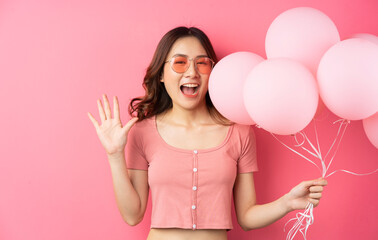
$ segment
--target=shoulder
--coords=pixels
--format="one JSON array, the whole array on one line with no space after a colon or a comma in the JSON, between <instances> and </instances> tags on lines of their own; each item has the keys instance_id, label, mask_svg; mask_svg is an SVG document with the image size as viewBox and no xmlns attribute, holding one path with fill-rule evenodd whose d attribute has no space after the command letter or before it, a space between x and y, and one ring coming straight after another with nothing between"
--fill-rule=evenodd
<instances>
[{"instance_id":1,"label":"shoulder","mask_svg":"<svg viewBox=\"0 0 378 240\"><path fill-rule=\"evenodd\" d=\"M128 133L127 140L127 144L129 148L133 148L142 149L151 141L154 136L154 131L153 126L154 128L154 123L153 118L147 118L135 123L131 128Z\"/></svg>"},{"instance_id":2,"label":"shoulder","mask_svg":"<svg viewBox=\"0 0 378 240\"><path fill-rule=\"evenodd\" d=\"M252 135L254 135L254 130L252 125L244 125L236 123L233 124L233 129L234 135L238 136L242 139L244 139Z\"/></svg>"},{"instance_id":3,"label":"shoulder","mask_svg":"<svg viewBox=\"0 0 378 240\"><path fill-rule=\"evenodd\" d=\"M131 128L128 134L129 138L131 139L135 139L135 140L144 142L145 135L146 136L151 134L149 133L152 133L154 129L154 123L153 118L147 118L135 123Z\"/></svg>"},{"instance_id":4,"label":"shoulder","mask_svg":"<svg viewBox=\"0 0 378 240\"><path fill-rule=\"evenodd\" d=\"M137 122L134 125L131 129L135 130L133 131L139 131L137 132L143 131L147 131L154 127L154 121L152 116L151 118L147 118Z\"/></svg>"},{"instance_id":5,"label":"shoulder","mask_svg":"<svg viewBox=\"0 0 378 240\"><path fill-rule=\"evenodd\" d=\"M232 143L237 145L242 151L249 146L254 145L256 141L256 138L253 127L252 125L244 125L235 123L233 126L232 140L231 141Z\"/></svg>"}]
</instances>

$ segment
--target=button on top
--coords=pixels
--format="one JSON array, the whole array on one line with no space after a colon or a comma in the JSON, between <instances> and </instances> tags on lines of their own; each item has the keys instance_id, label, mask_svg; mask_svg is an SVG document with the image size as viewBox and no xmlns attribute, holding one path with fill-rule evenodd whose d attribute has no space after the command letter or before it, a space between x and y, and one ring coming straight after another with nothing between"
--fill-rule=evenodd
<instances>
[{"instance_id":1,"label":"button on top","mask_svg":"<svg viewBox=\"0 0 378 240\"><path fill-rule=\"evenodd\" d=\"M196 150L192 151L196 154L199 152Z\"/></svg>"},{"instance_id":2,"label":"button on top","mask_svg":"<svg viewBox=\"0 0 378 240\"><path fill-rule=\"evenodd\" d=\"M197 188L196 186L192 186L194 187L192 188L194 191L198 189Z\"/></svg>"},{"instance_id":3,"label":"button on top","mask_svg":"<svg viewBox=\"0 0 378 240\"><path fill-rule=\"evenodd\" d=\"M192 205L192 209L196 209L196 206L194 205Z\"/></svg>"},{"instance_id":4,"label":"button on top","mask_svg":"<svg viewBox=\"0 0 378 240\"><path fill-rule=\"evenodd\" d=\"M196 172L198 171L197 168L193 168L193 171Z\"/></svg>"}]
</instances>

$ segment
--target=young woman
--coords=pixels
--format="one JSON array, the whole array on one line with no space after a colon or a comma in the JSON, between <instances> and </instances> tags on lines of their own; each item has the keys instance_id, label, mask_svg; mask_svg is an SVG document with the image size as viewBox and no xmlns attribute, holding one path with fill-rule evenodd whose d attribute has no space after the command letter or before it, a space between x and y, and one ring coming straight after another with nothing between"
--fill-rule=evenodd
<instances>
[{"instance_id":1,"label":"young woman","mask_svg":"<svg viewBox=\"0 0 378 240\"><path fill-rule=\"evenodd\" d=\"M89 112L88 114L107 153L111 169L117 205L123 218L129 225L133 226L141 222L145 213L149 191L151 187L152 203L151 228L147 240L227 240L227 230L232 229L231 210L231 200L233 195L238 223L245 231L266 226L280 219L292 210L304 209L309 202L317 206L322 195L323 187L328 183L324 178L302 182L276 201L261 205L257 205L252 172L257 171L255 135L252 127L233 123L223 117L214 107L209 97L208 90L209 75L217 59L209 39L201 30L194 28L178 27L168 32L160 41L144 79L145 96L132 99L129 108L130 115L137 114L123 127L117 98L113 98L114 115L112 119L110 104L105 94L103 96L104 108L100 100L97 101L101 122L101 126Z\"/></svg>"}]
</instances>

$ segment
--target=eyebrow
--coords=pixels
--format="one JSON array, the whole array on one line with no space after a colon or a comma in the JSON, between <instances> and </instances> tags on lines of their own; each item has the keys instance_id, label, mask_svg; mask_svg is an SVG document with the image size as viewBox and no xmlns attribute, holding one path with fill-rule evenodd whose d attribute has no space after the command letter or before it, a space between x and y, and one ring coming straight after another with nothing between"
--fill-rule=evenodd
<instances>
[{"instance_id":1,"label":"eyebrow","mask_svg":"<svg viewBox=\"0 0 378 240\"><path fill-rule=\"evenodd\" d=\"M171 57L172 58L173 57L180 56L189 57L187 55L183 54L176 54ZM194 58L199 57L210 57L207 55L199 55Z\"/></svg>"}]
</instances>

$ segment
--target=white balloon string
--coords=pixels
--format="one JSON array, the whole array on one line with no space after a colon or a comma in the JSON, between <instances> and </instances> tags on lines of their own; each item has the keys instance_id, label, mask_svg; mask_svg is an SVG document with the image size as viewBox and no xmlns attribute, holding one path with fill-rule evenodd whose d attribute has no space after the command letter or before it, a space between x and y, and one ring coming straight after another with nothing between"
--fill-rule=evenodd
<instances>
[{"instance_id":1,"label":"white balloon string","mask_svg":"<svg viewBox=\"0 0 378 240\"><path fill-rule=\"evenodd\" d=\"M305 232L303 233L301 229L300 231L302 234L305 240L306 238L307 231L309 227L309 226L313 224L314 223L313 210L313 204L310 203L309 207L308 205L308 210L310 213L311 214L307 214L306 219Z\"/></svg>"},{"instance_id":2,"label":"white balloon string","mask_svg":"<svg viewBox=\"0 0 378 240\"><path fill-rule=\"evenodd\" d=\"M315 130L315 134L318 147L318 151L319 153L320 159L322 159L320 145L317 132L316 121L313 121Z\"/></svg>"},{"instance_id":3,"label":"white balloon string","mask_svg":"<svg viewBox=\"0 0 378 240\"><path fill-rule=\"evenodd\" d=\"M298 144L294 146L299 147L300 147L315 157L318 158L318 155L312 152L304 147L303 146L304 141L305 143L306 138L304 133L300 132L298 133L301 134L303 137L303 142L300 144L299 144L295 133L294 137L295 139Z\"/></svg>"},{"instance_id":4,"label":"white balloon string","mask_svg":"<svg viewBox=\"0 0 378 240\"><path fill-rule=\"evenodd\" d=\"M278 140L282 144L287 148L305 159L316 166L322 174L322 178L326 178L337 172L344 172L355 175L359 176L372 174L378 171L378 169L372 172L360 174L345 170L337 170L327 175L326 174L329 169L338 150L342 139L350 121L345 119L339 119L333 123L341 122L336 136L324 159L321 154L320 146L317 131L315 120L314 123L315 133L317 144L317 148L313 145L305 133L299 132L303 136L303 140L300 144L295 133L294 138L297 143L296 147L300 147L312 155L320 160L322 166L322 170L320 170L319 166L314 162L309 159L298 152L289 147L272 134L272 136ZM296 220L293 226L287 235L286 240L293 240L296 234L299 232L302 234L304 239L306 240L306 236L309 226L313 224L314 221L313 212L314 205L310 203L306 206L304 213L297 213L295 218L290 219L285 225L284 230L285 232L286 225L290 222ZM339 137L339 139L336 148L330 161L327 167L325 160L337 141ZM314 153L307 149L302 145L307 141L315 153ZM345 127L340 135L341 128L345 123Z\"/></svg>"},{"instance_id":5,"label":"white balloon string","mask_svg":"<svg viewBox=\"0 0 378 240\"><path fill-rule=\"evenodd\" d=\"M321 151L320 144L317 131L316 122L314 119L313 124L314 122L314 127L316 139L318 147L319 158L321 162L322 166L322 177L324 177L326 173L326 170L325 157L324 160L321 154Z\"/></svg>"},{"instance_id":6,"label":"white balloon string","mask_svg":"<svg viewBox=\"0 0 378 240\"><path fill-rule=\"evenodd\" d=\"M306 157L296 151L289 147L281 141L273 134L271 133L272 136L283 145L290 150L302 157L308 161L316 166L319 170L320 171L321 171L317 164L312 161Z\"/></svg>"},{"instance_id":7,"label":"white balloon string","mask_svg":"<svg viewBox=\"0 0 378 240\"><path fill-rule=\"evenodd\" d=\"M313 211L313 204L309 203L306 207L304 212L302 213L297 213L295 218L290 219L285 225L284 230L285 232L286 225L290 222L294 220L297 220L291 229L288 233L286 240L293 240L298 231L301 233L305 240L306 240L306 236L308 228L314 222Z\"/></svg>"},{"instance_id":8,"label":"white balloon string","mask_svg":"<svg viewBox=\"0 0 378 240\"><path fill-rule=\"evenodd\" d=\"M325 167L324 162L322 158L319 141L317 133L316 124L317 123L313 120L315 130L317 145L318 145L317 150L310 141L308 137L307 137L305 133L299 132L303 137L303 142L300 144L294 146L302 146L306 139L308 141L316 153L317 154L315 154L303 147L302 148L306 151L310 153L312 155L320 160L322 164L323 170L324 168L325 170L324 165ZM298 144L298 141L295 134L295 139L297 142Z\"/></svg>"},{"instance_id":9,"label":"white balloon string","mask_svg":"<svg viewBox=\"0 0 378 240\"><path fill-rule=\"evenodd\" d=\"M297 143L298 144L294 146L298 147L301 146L304 144L305 140L305 139L302 133L300 131L299 134L300 132L303 138L303 141L299 144L295 133L294 136L294 137Z\"/></svg>"},{"instance_id":10,"label":"white balloon string","mask_svg":"<svg viewBox=\"0 0 378 240\"><path fill-rule=\"evenodd\" d=\"M323 160L321 155L316 149L307 136L304 133L304 135L306 139L309 143L310 145L317 154L317 158L319 159L322 165L322 169L321 174L322 172L322 177L324 177L326 173L325 171L326 171L325 161Z\"/></svg>"},{"instance_id":11,"label":"white balloon string","mask_svg":"<svg viewBox=\"0 0 378 240\"><path fill-rule=\"evenodd\" d=\"M324 161L322 158L321 154L317 150L306 135L304 135L307 141L308 141L310 145L317 154L317 157L320 161L322 165L322 175L324 178L325 173L325 169L326 169Z\"/></svg>"},{"instance_id":12,"label":"white balloon string","mask_svg":"<svg viewBox=\"0 0 378 240\"><path fill-rule=\"evenodd\" d=\"M322 158L321 150L318 136L317 131L316 122L314 119L313 122L315 133L317 145L318 155L318 157L322 165L323 173L324 175L325 163L325 159Z\"/></svg>"},{"instance_id":13,"label":"white balloon string","mask_svg":"<svg viewBox=\"0 0 378 240\"><path fill-rule=\"evenodd\" d=\"M321 160L321 156L317 149L316 149L309 139L305 133L304 134L305 138L308 142L312 148L316 153L316 157L320 158Z\"/></svg>"},{"instance_id":14,"label":"white balloon string","mask_svg":"<svg viewBox=\"0 0 378 240\"><path fill-rule=\"evenodd\" d=\"M372 174L378 171L378 169L376 169L376 170L369 173L363 173L361 174L360 172L360 174L345 170L341 169L342 170L336 170L333 172L327 175L326 177L328 177L332 175L337 172L344 172L355 175L359 176L368 175Z\"/></svg>"},{"instance_id":15,"label":"white balloon string","mask_svg":"<svg viewBox=\"0 0 378 240\"><path fill-rule=\"evenodd\" d=\"M341 128L344 123L345 125L345 127L343 131L339 141L337 145L337 147L327 167L325 173L324 171L324 175L326 175L326 173L331 165L331 163L332 163L337 151L338 151L340 144L345 132L347 127L350 122L350 121L345 119L341 119L339 120L334 122L333 124L334 124L339 121L341 121L341 123L338 130L337 135L333 143L331 148L332 148L334 144L340 133ZM327 154L328 156L328 153Z\"/></svg>"}]
</instances>

